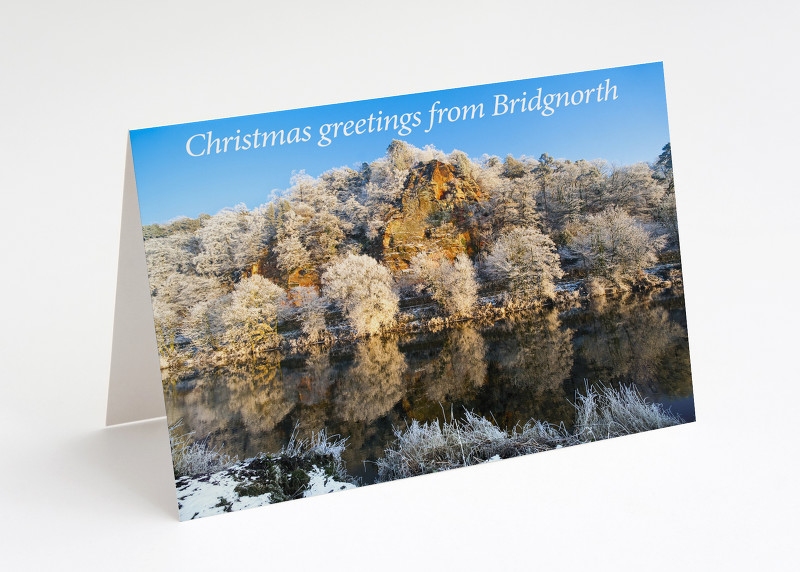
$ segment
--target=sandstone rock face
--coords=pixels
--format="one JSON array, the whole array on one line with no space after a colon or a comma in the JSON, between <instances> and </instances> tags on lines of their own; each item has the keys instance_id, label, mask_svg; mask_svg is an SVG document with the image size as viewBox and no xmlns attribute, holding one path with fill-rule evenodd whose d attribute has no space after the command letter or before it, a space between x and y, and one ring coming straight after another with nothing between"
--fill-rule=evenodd
<instances>
[{"instance_id":1,"label":"sandstone rock face","mask_svg":"<svg viewBox=\"0 0 800 572\"><path fill-rule=\"evenodd\" d=\"M317 269L306 267L294 271L288 276L287 285L290 288L298 286L309 287L318 287L319 285L320 277Z\"/></svg>"},{"instance_id":2,"label":"sandstone rock face","mask_svg":"<svg viewBox=\"0 0 800 572\"><path fill-rule=\"evenodd\" d=\"M474 253L478 236L474 214L476 207L485 198L476 182L471 178L458 176L451 165L434 160L420 165L411 171L405 185L400 209L391 214L384 230L382 254L383 262L393 271L400 272L408 268L411 260L418 253L441 253L453 260L460 252Z\"/></svg>"}]
</instances>

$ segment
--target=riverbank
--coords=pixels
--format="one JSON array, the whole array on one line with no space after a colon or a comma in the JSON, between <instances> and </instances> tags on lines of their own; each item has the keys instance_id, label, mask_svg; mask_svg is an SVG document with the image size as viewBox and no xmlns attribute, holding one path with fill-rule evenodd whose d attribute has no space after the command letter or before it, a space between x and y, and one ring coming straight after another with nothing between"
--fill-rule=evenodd
<instances>
[{"instance_id":1,"label":"riverbank","mask_svg":"<svg viewBox=\"0 0 800 572\"><path fill-rule=\"evenodd\" d=\"M357 487L357 482L347 474L341 456L346 446L344 439L329 438L324 430L313 434L308 440L298 439L295 432L287 444L276 454L263 453L253 458L242 461L221 456L219 451L210 449L203 443L193 443L196 449L193 453L195 457L202 457L203 449L208 458L206 466L214 468L200 473L179 474L178 469L187 467L181 460L182 452L173 446L173 457L176 470L176 487L180 520L186 520L270 504ZM171 438L179 424L170 427ZM174 440L186 443L187 439L180 436Z\"/></svg>"},{"instance_id":2,"label":"riverbank","mask_svg":"<svg viewBox=\"0 0 800 572\"><path fill-rule=\"evenodd\" d=\"M378 468L377 483L529 454L681 424L684 420L657 404L647 402L633 386L587 388L575 399L576 423L570 428L534 419L507 430L500 427L495 421L467 411L462 416L422 423L414 421L402 428L395 428L393 441L386 445L383 457L374 460ZM185 520L353 488L361 484L349 475L341 458L347 444L345 439L331 438L323 430L302 441L295 432L278 454L263 453L245 461L221 457L221 452L202 445L193 454L198 455L204 447L210 457L207 466L214 467L209 473L175 475L180 519ZM173 446L173 456L181 453Z\"/></svg>"},{"instance_id":3,"label":"riverbank","mask_svg":"<svg viewBox=\"0 0 800 572\"><path fill-rule=\"evenodd\" d=\"M517 297L504 290L487 291L480 296L476 305L468 315L450 316L430 298L422 297L401 308L394 326L384 329L381 335L409 335L437 331L469 323L483 328L515 314L551 307L561 311L573 309L590 301L616 298L632 292L671 291L677 295L683 293L683 281L680 263L665 263L642 272L630 283L616 283L596 278L573 279L556 284L553 297L543 300ZM207 369L274 357L276 361L286 354L307 352L312 349L328 351L353 345L361 339L337 314L338 320L328 317L326 329L312 341L301 334L300 328L285 327L273 344L266 343L260 347L255 355L247 348L222 347L216 350L186 352L178 351L170 356L161 356L162 370L170 373L178 370Z\"/></svg>"}]
</instances>

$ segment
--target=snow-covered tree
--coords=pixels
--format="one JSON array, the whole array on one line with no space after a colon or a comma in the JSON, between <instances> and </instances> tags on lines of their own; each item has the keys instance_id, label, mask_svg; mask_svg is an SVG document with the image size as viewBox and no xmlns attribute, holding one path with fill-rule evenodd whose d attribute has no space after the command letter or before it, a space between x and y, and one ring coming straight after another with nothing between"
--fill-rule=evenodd
<instances>
[{"instance_id":1,"label":"snow-covered tree","mask_svg":"<svg viewBox=\"0 0 800 572\"><path fill-rule=\"evenodd\" d=\"M671 151L671 144L668 142L662 149L662 151L654 165L654 176L657 180L662 181L666 184L668 193L674 192L674 182Z\"/></svg>"},{"instance_id":2,"label":"snow-covered tree","mask_svg":"<svg viewBox=\"0 0 800 572\"><path fill-rule=\"evenodd\" d=\"M480 163L480 167L475 174L476 180L482 192L489 195L501 184L504 178L501 176L503 171L503 164L498 157L493 156L483 155Z\"/></svg>"},{"instance_id":3,"label":"snow-covered tree","mask_svg":"<svg viewBox=\"0 0 800 572\"><path fill-rule=\"evenodd\" d=\"M471 178L475 179L481 168L476 164L463 152L459 150L454 150L447 158L447 160L454 168L456 174L461 177L466 178Z\"/></svg>"},{"instance_id":4,"label":"snow-covered tree","mask_svg":"<svg viewBox=\"0 0 800 572\"><path fill-rule=\"evenodd\" d=\"M290 294L292 302L297 305L296 313L301 322L301 328L306 337L309 342L316 342L325 331L325 313L327 305L326 300L318 295L316 288L310 287L296 287L291 289Z\"/></svg>"},{"instance_id":5,"label":"snow-covered tree","mask_svg":"<svg viewBox=\"0 0 800 572\"><path fill-rule=\"evenodd\" d=\"M554 174L560 167L559 163L545 152L540 157L536 166L533 171L539 184L545 216L546 219L549 215L548 202L548 194L550 191L549 187Z\"/></svg>"},{"instance_id":6,"label":"snow-covered tree","mask_svg":"<svg viewBox=\"0 0 800 572\"><path fill-rule=\"evenodd\" d=\"M393 206L402 196L405 181L408 175L408 170L402 171L394 168L389 160L384 158L373 162L369 166L369 179L365 186L367 217L367 237L372 238L377 237L384 227L388 213L392 210Z\"/></svg>"},{"instance_id":7,"label":"snow-covered tree","mask_svg":"<svg viewBox=\"0 0 800 572\"><path fill-rule=\"evenodd\" d=\"M387 157L393 168L399 171L406 171L414 166L414 151L408 143L398 140L393 140L389 145L387 149Z\"/></svg>"},{"instance_id":8,"label":"snow-covered tree","mask_svg":"<svg viewBox=\"0 0 800 572\"><path fill-rule=\"evenodd\" d=\"M334 214L329 212L317 212L305 226L304 231L306 244L313 263L316 267L322 266L337 254L337 249L345 237L342 221Z\"/></svg>"},{"instance_id":9,"label":"snow-covered tree","mask_svg":"<svg viewBox=\"0 0 800 572\"><path fill-rule=\"evenodd\" d=\"M283 289L259 275L242 279L235 287L231 294L229 303L222 313L222 319L226 329L226 337L231 344L247 344L252 352L256 353L259 345L266 343L274 343L277 339L277 320L279 311L286 295Z\"/></svg>"},{"instance_id":10,"label":"snow-covered tree","mask_svg":"<svg viewBox=\"0 0 800 572\"><path fill-rule=\"evenodd\" d=\"M215 351L220 349L225 340L225 324L222 317L223 312L230 302L230 295L225 295L214 299L200 301L192 307L182 325L181 332L192 341L195 347L201 350L210 349Z\"/></svg>"},{"instance_id":11,"label":"snow-covered tree","mask_svg":"<svg viewBox=\"0 0 800 572\"><path fill-rule=\"evenodd\" d=\"M350 198L355 195L359 195L363 189L363 179L360 173L348 167L343 167L332 169L322 174L319 178L319 184L324 186L327 190L327 193L336 198L337 205L342 205ZM336 213L342 214L341 206L338 206Z\"/></svg>"},{"instance_id":12,"label":"snow-covered tree","mask_svg":"<svg viewBox=\"0 0 800 572\"><path fill-rule=\"evenodd\" d=\"M485 261L487 273L495 279L508 281L511 290L519 298L529 300L553 297L554 291L554 281L563 276L558 255L553 241L534 227L514 229L497 240L492 247Z\"/></svg>"},{"instance_id":13,"label":"snow-covered tree","mask_svg":"<svg viewBox=\"0 0 800 572\"><path fill-rule=\"evenodd\" d=\"M303 222L294 210L289 210L284 214L282 224L278 233L275 251L277 255L277 261L278 267L288 274L293 272L298 269L310 264L311 260L310 254L301 240L301 233Z\"/></svg>"},{"instance_id":14,"label":"snow-covered tree","mask_svg":"<svg viewBox=\"0 0 800 572\"><path fill-rule=\"evenodd\" d=\"M398 307L398 296L392 289L392 280L389 271L370 256L349 254L330 264L322 277L323 293L325 297L334 302L341 308L358 335L368 335L377 333L384 327L392 326Z\"/></svg>"},{"instance_id":15,"label":"snow-covered tree","mask_svg":"<svg viewBox=\"0 0 800 572\"><path fill-rule=\"evenodd\" d=\"M631 165L614 168L606 182L606 203L624 209L629 213L638 216L651 214L660 202L665 192L664 187L654 178L652 169L644 162Z\"/></svg>"},{"instance_id":16,"label":"snow-covered tree","mask_svg":"<svg viewBox=\"0 0 800 572\"><path fill-rule=\"evenodd\" d=\"M510 179L515 179L523 177L527 172L524 164L509 154L506 157L503 164L503 176Z\"/></svg>"},{"instance_id":17,"label":"snow-covered tree","mask_svg":"<svg viewBox=\"0 0 800 572\"><path fill-rule=\"evenodd\" d=\"M644 268L657 262L657 253L665 245L666 237L655 237L636 220L620 208L611 207L600 213L588 216L579 230L572 243L572 248L582 256L586 268L589 273L617 282L632 278Z\"/></svg>"},{"instance_id":18,"label":"snow-covered tree","mask_svg":"<svg viewBox=\"0 0 800 572\"><path fill-rule=\"evenodd\" d=\"M536 194L539 185L534 176L529 173L523 173L522 175L512 178L505 178L494 190L490 196L490 206L494 223L494 234L500 234L515 227L539 226L539 215L537 211Z\"/></svg>"},{"instance_id":19,"label":"snow-covered tree","mask_svg":"<svg viewBox=\"0 0 800 572\"><path fill-rule=\"evenodd\" d=\"M654 218L666 228L673 240L677 241L678 237L678 227L676 201L674 192L667 192L664 196L654 212Z\"/></svg>"},{"instance_id":20,"label":"snow-covered tree","mask_svg":"<svg viewBox=\"0 0 800 572\"><path fill-rule=\"evenodd\" d=\"M429 290L434 300L441 304L447 313L456 316L469 314L477 301L477 286L473 264L465 254L459 253L453 263L442 257L432 257L423 253L419 253L411 261L410 269L422 282L422 286Z\"/></svg>"},{"instance_id":21,"label":"snow-covered tree","mask_svg":"<svg viewBox=\"0 0 800 572\"><path fill-rule=\"evenodd\" d=\"M144 242L145 252L147 263L148 275L151 287L151 293L156 294L160 287L164 285L168 278L175 274L189 274L193 272L192 259L194 255L193 250L194 241L191 235L181 233L162 237L149 239Z\"/></svg>"},{"instance_id":22,"label":"snow-covered tree","mask_svg":"<svg viewBox=\"0 0 800 572\"><path fill-rule=\"evenodd\" d=\"M208 300L212 300L224 294L224 289L219 280L214 277L204 277L191 274L181 274L176 272L170 275L159 285L153 291L153 299L154 317L160 350L170 352L176 349L175 345L179 334L186 334L186 322L194 308Z\"/></svg>"},{"instance_id":23,"label":"snow-covered tree","mask_svg":"<svg viewBox=\"0 0 800 572\"><path fill-rule=\"evenodd\" d=\"M239 272L255 263L263 253L269 231L265 211L249 212L243 204L224 209L206 220L201 228L196 231L195 235L199 242L199 251L194 258L194 266L198 274L220 277L230 281L235 280Z\"/></svg>"},{"instance_id":24,"label":"snow-covered tree","mask_svg":"<svg viewBox=\"0 0 800 572\"><path fill-rule=\"evenodd\" d=\"M181 320L176 310L175 306L158 297L152 297L154 322L156 331L157 344L159 351L162 356L170 354L176 350L176 338L180 328Z\"/></svg>"}]
</instances>

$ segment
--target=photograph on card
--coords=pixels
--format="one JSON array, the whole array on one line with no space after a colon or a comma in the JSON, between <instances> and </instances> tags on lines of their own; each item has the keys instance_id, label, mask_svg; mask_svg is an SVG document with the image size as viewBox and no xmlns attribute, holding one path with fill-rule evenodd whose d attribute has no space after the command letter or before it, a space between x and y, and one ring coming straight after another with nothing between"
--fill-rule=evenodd
<instances>
[{"instance_id":1,"label":"photograph on card","mask_svg":"<svg viewBox=\"0 0 800 572\"><path fill-rule=\"evenodd\" d=\"M186 520L561 448L691 422L695 416L663 65L653 63L138 130L130 133L180 518Z\"/></svg>"}]
</instances>

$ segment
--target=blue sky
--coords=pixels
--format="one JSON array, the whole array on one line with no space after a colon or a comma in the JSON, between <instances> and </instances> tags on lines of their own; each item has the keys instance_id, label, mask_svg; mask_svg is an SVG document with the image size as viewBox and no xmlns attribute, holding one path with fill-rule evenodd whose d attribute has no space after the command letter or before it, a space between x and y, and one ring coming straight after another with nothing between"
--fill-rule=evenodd
<instances>
[{"instance_id":1,"label":"blue sky","mask_svg":"<svg viewBox=\"0 0 800 572\"><path fill-rule=\"evenodd\" d=\"M669 138L662 63L638 65L346 103L130 131L142 223L164 222L180 215L194 217L201 213L213 214L227 206L244 203L251 208L267 202L273 194L289 187L292 174L304 169L312 177L340 166L356 166L383 156L391 139L402 139L420 148L431 144L447 153L458 148L475 159L484 154L539 157L543 152L564 159L604 159L616 164L654 161ZM377 131L377 121L373 121L373 133L366 132L368 123L362 123L359 135L350 123L349 137L340 132L327 146L319 146L321 125L417 112L421 123L406 135L400 135L393 129ZM240 136L240 148L245 134L283 129L286 136L293 127L308 128L309 140L235 151L232 139L227 152L208 153L207 139ZM520 102L515 103L515 113L495 114L496 95L505 95L509 100L535 96L541 87L542 95L567 92L582 103L555 108L553 113L546 117L538 110L519 112ZM448 122L447 113L433 113L434 124L431 128L431 106L438 101L436 109L453 108L482 103L484 116ZM606 80L616 87L617 98L604 99ZM590 93L587 100L585 91L604 85L597 102L597 92ZM187 140L198 134L188 148L196 157L187 153Z\"/></svg>"}]
</instances>

